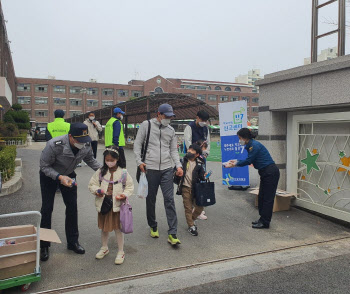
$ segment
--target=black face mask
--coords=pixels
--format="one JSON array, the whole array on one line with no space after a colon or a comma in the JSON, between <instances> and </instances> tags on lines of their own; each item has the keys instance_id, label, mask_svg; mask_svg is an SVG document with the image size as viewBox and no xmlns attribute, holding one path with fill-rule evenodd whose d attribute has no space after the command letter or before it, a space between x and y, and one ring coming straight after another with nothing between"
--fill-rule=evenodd
<instances>
[{"instance_id":1,"label":"black face mask","mask_svg":"<svg viewBox=\"0 0 350 294\"><path fill-rule=\"evenodd\" d=\"M189 151L186 155L187 158L190 159L194 159L196 155L197 154L194 154L190 152Z\"/></svg>"}]
</instances>

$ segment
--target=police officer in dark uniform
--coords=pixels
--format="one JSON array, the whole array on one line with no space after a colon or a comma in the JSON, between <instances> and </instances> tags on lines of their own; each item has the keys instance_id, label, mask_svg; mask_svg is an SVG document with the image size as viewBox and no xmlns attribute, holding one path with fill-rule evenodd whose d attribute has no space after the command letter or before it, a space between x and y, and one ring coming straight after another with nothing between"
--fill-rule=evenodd
<instances>
[{"instance_id":1,"label":"police officer in dark uniform","mask_svg":"<svg viewBox=\"0 0 350 294\"><path fill-rule=\"evenodd\" d=\"M230 160L226 166L227 167L240 167L252 164L258 170L260 177L260 184L258 200L258 206L260 218L259 220L252 222L252 227L258 229L269 228L272 216L274 201L280 175L279 170L265 146L252 138L254 137L248 128L242 128L237 133L241 145L245 145L248 155L247 159L239 161L235 160Z\"/></svg>"},{"instance_id":2,"label":"police officer in dark uniform","mask_svg":"<svg viewBox=\"0 0 350 294\"><path fill-rule=\"evenodd\" d=\"M78 164L83 160L95 171L102 166L94 158L90 145L91 139L88 133L88 127L82 123L75 123L70 126L69 134L57 137L50 140L42 152L40 160L40 182L42 198L42 202L41 215L42 213L41 227L51 229L51 223L55 194L57 186L59 185L66 208L66 214L65 227L67 243L67 248L79 254L85 254L84 248L79 244L78 239L79 235L78 228L77 203L77 187L75 183L76 175L74 171ZM49 257L49 249L50 243L45 241L41 241L41 260L46 261Z\"/></svg>"}]
</instances>

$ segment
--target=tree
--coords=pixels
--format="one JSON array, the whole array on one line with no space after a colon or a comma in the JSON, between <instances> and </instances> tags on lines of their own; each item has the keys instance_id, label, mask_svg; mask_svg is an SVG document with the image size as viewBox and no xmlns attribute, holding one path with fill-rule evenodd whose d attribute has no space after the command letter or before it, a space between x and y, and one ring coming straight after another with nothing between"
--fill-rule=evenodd
<instances>
[{"instance_id":1,"label":"tree","mask_svg":"<svg viewBox=\"0 0 350 294\"><path fill-rule=\"evenodd\" d=\"M26 111L22 110L22 106L19 104L13 104L11 109L6 112L4 117L4 121L10 123L15 123L18 127L20 129L30 129L30 120L29 115Z\"/></svg>"},{"instance_id":2,"label":"tree","mask_svg":"<svg viewBox=\"0 0 350 294\"><path fill-rule=\"evenodd\" d=\"M13 104L12 107L13 110L18 111L22 110L22 106L21 105L17 103L18 104Z\"/></svg>"}]
</instances>

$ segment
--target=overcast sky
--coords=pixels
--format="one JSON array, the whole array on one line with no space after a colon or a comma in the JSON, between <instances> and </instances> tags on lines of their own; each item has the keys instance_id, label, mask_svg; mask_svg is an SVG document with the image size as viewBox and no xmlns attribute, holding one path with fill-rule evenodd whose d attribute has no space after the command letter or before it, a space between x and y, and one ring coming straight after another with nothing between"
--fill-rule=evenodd
<instances>
[{"instance_id":1,"label":"overcast sky","mask_svg":"<svg viewBox=\"0 0 350 294\"><path fill-rule=\"evenodd\" d=\"M171 78L184 78L226 81L233 81L237 75L246 73L249 69L260 68L264 74L302 65L304 57L310 56L311 6L311 0L219 0L213 1L203 0L52 0L2 0L5 19L8 20L7 28L17 76L44 78L51 74L58 79L86 81L93 77L100 82L125 83L132 79L148 79L158 74Z\"/></svg>"}]
</instances>

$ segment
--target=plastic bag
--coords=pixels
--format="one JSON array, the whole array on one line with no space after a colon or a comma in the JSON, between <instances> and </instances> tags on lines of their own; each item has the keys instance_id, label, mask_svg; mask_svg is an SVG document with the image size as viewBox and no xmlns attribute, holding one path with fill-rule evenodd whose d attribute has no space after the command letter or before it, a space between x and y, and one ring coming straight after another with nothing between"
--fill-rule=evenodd
<instances>
[{"instance_id":1,"label":"plastic bag","mask_svg":"<svg viewBox=\"0 0 350 294\"><path fill-rule=\"evenodd\" d=\"M139 198L146 198L148 194L148 182L146 176L146 174L142 172L141 174L139 183L138 190L137 194Z\"/></svg>"}]
</instances>

